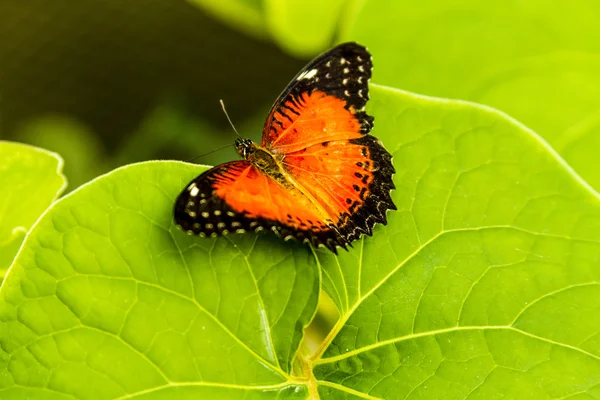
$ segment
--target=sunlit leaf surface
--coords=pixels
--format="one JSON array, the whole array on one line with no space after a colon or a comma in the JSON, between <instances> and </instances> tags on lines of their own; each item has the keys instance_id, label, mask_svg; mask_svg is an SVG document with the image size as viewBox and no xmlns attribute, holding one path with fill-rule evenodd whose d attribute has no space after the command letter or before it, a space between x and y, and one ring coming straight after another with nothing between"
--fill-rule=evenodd
<instances>
[{"instance_id":1,"label":"sunlit leaf surface","mask_svg":"<svg viewBox=\"0 0 600 400\"><path fill-rule=\"evenodd\" d=\"M269 236L239 235L214 240L187 236L172 224L173 199L192 177L202 171L202 167L176 162L149 162L121 168L78 189L55 204L30 234L2 289L0 301L1 336L0 387L9 398L64 398L103 399L141 397L146 398L200 398L207 393L219 393L225 398L238 398L243 391L250 398L274 398L291 394L301 396L307 389L290 380L291 365L303 333L316 308L319 290L319 276L313 253L307 247L291 246Z\"/></svg>"},{"instance_id":2,"label":"sunlit leaf surface","mask_svg":"<svg viewBox=\"0 0 600 400\"><path fill-rule=\"evenodd\" d=\"M0 197L0 282L4 276L23 240L25 234L40 215L66 187L66 181L62 171L62 159L56 154L43 149L19 143L0 141L0 185L2 195Z\"/></svg>"},{"instance_id":3,"label":"sunlit leaf surface","mask_svg":"<svg viewBox=\"0 0 600 400\"><path fill-rule=\"evenodd\" d=\"M491 399L594 398L600 379L600 292L600 204L597 195L536 134L498 111L467 103L423 97L373 84L370 111L375 117L374 132L394 156L397 211L388 213L389 225L376 227L374 236L356 241L353 248L337 257L325 250L312 251L305 246L286 243L270 235L235 235L213 240L187 236L172 226L172 209L175 196L203 167L174 162L152 162L127 166L98 179L57 202L30 233L0 294L0 397L5 398L63 399L280 398ZM337 306L342 317L314 355L298 347L315 310L322 274L322 285Z\"/></svg>"},{"instance_id":4,"label":"sunlit leaf surface","mask_svg":"<svg viewBox=\"0 0 600 400\"><path fill-rule=\"evenodd\" d=\"M343 316L314 358L314 372L323 398L345 398L347 392L388 399L481 399L498 398L531 399L593 397L600 379L600 323L597 317L600 307L600 203L597 195L565 166L534 133L494 111L464 103L425 98L383 87L375 87L371 107L376 118L374 133L392 150L396 169L394 198L399 210L389 214L390 224L377 230L374 238L355 243L355 250L336 259L323 251L324 287L338 305Z\"/></svg>"}]
</instances>

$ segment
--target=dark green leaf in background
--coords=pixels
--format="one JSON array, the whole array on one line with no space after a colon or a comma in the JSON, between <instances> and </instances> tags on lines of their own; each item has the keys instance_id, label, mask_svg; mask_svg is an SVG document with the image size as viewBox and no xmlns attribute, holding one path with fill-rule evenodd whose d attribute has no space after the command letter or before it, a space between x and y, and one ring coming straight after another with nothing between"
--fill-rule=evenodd
<instances>
[{"instance_id":1,"label":"dark green leaf in background","mask_svg":"<svg viewBox=\"0 0 600 400\"><path fill-rule=\"evenodd\" d=\"M204 0L187 0L192 4L196 5L207 11L211 15L228 24L231 28L239 30L245 33L256 37L261 38L266 36L264 21L263 8L262 0L222 0L218 1Z\"/></svg>"},{"instance_id":2,"label":"dark green leaf in background","mask_svg":"<svg viewBox=\"0 0 600 400\"><path fill-rule=\"evenodd\" d=\"M346 13L345 7L348 2L344 0L331 0L327 1L311 0L290 0L286 1L272 0L265 0L265 17L273 40L282 48L291 54L301 58L309 58L329 48L334 39L339 22Z\"/></svg>"}]
</instances>

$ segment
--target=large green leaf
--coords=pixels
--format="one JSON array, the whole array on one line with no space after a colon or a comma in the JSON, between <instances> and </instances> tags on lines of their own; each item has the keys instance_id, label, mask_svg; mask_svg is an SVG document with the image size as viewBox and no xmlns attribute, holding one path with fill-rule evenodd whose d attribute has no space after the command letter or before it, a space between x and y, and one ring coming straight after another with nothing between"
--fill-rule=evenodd
<instances>
[{"instance_id":1,"label":"large green leaf","mask_svg":"<svg viewBox=\"0 0 600 400\"><path fill-rule=\"evenodd\" d=\"M62 173L63 160L56 154L43 149L19 143L0 141L0 185L3 194L0 198L0 282L6 272L23 240L25 234L40 215L59 195L66 188L66 181Z\"/></svg>"},{"instance_id":2,"label":"large green leaf","mask_svg":"<svg viewBox=\"0 0 600 400\"><path fill-rule=\"evenodd\" d=\"M216 239L204 239L188 236L173 226L172 218L173 202L178 193L203 167L175 162L149 162L121 168L84 186L57 202L32 229L5 282L0 295L0 398L72 399L153 398L202 398L208 394L224 398L273 398L280 396L302 397L307 390L300 380L291 377L291 365L306 326L312 318L317 305L320 278L314 256L308 247L290 245L268 235L238 235Z\"/></svg>"},{"instance_id":3,"label":"large green leaf","mask_svg":"<svg viewBox=\"0 0 600 400\"><path fill-rule=\"evenodd\" d=\"M389 224L376 230L375 237L356 242L355 250L336 258L325 252L320 252L324 273L324 287L338 305L342 317L312 360L323 398L345 398L351 393L389 399L595 398L600 380L600 200L594 191L582 181L531 131L493 110L461 102L430 99L383 87L374 87L371 106L376 119L374 132L392 151L396 168L394 200L399 210L389 214Z\"/></svg>"},{"instance_id":4,"label":"large green leaf","mask_svg":"<svg viewBox=\"0 0 600 400\"><path fill-rule=\"evenodd\" d=\"M433 96L465 99L493 106L512 115L547 139L587 181L600 191L600 171L592 161L600 156L597 137L590 128L597 127L600 106L600 3L585 0L548 2L542 0L497 2L472 0L444 1L440 0L406 1L367 0L355 9L352 18L343 19L341 40L356 40L368 46L374 55L375 65L374 74L375 82Z\"/></svg>"},{"instance_id":5,"label":"large green leaf","mask_svg":"<svg viewBox=\"0 0 600 400\"><path fill-rule=\"evenodd\" d=\"M323 287L339 308L341 319L313 356L305 349L294 359L304 329L314 314L320 282L313 253L305 247L286 243L268 235L245 235L214 239L188 237L172 227L172 204L180 189L203 168L175 162L142 163L119 169L77 190L60 201L34 226L0 293L0 396L8 398L203 398L345 398L510 399L595 398L600 380L600 292L600 198L536 134L497 111L468 103L434 99L374 85L369 109L376 119L374 132L393 154L396 169L394 199L399 210L389 213L389 225L376 227L374 236L356 241L352 250L336 256L322 249L316 252L323 275Z\"/></svg>"}]
</instances>

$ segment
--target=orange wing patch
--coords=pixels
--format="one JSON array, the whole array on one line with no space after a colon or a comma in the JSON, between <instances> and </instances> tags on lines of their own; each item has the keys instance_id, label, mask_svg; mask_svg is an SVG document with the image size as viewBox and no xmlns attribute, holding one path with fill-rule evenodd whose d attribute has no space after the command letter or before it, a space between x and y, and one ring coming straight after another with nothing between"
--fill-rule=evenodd
<instances>
[{"instance_id":1,"label":"orange wing patch","mask_svg":"<svg viewBox=\"0 0 600 400\"><path fill-rule=\"evenodd\" d=\"M274 153L283 154L298 151L326 141L355 139L361 137L364 129L359 119L355 117L354 111L346 108L346 101L319 91L315 91L311 93L305 92L295 97L291 97L274 110L267 120L271 123L269 129L265 131L261 145Z\"/></svg>"},{"instance_id":2,"label":"orange wing patch","mask_svg":"<svg viewBox=\"0 0 600 400\"><path fill-rule=\"evenodd\" d=\"M324 230L327 224L324 220L324 214L307 197L293 187L285 188L271 178L257 170L252 164L232 167L225 169L222 175L216 177L213 185L214 189L214 194L223 200L237 213L242 213L249 218L261 218L279 222L295 228Z\"/></svg>"},{"instance_id":3,"label":"orange wing patch","mask_svg":"<svg viewBox=\"0 0 600 400\"><path fill-rule=\"evenodd\" d=\"M362 138L348 141L339 141L325 142L285 156L284 164L296 182L307 190L314 198L318 199L322 207L326 210L340 232L350 241L362 234L371 234L373 222L386 223L386 209L394 208L389 192L394 187L390 177L394 172L390 162L391 157L373 136L363 136Z\"/></svg>"},{"instance_id":4,"label":"orange wing patch","mask_svg":"<svg viewBox=\"0 0 600 400\"><path fill-rule=\"evenodd\" d=\"M284 162L285 167L290 171L293 177L300 185L308 190L314 198L320 199L321 204L337 223L343 214L352 214L365 199L369 192L369 186L373 179L373 162L370 158L370 151L367 147L345 141L333 141L315 145L303 150L286 155Z\"/></svg>"},{"instance_id":5,"label":"orange wing patch","mask_svg":"<svg viewBox=\"0 0 600 400\"><path fill-rule=\"evenodd\" d=\"M271 230L283 238L309 242L316 246L323 244L334 251L337 244L343 243L343 239L334 222L326 217L326 212L316 203L296 189L283 186L258 170L246 160L222 164L202 174L189 184L177 201L175 207L175 215L182 229L189 233L204 236L213 236L236 232Z\"/></svg>"}]
</instances>

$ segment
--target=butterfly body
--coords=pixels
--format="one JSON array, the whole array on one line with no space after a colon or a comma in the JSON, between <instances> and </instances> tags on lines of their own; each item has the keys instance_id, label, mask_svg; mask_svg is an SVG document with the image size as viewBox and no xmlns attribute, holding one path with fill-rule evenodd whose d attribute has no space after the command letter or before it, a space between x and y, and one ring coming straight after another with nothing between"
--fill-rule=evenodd
<instances>
[{"instance_id":1,"label":"butterfly body","mask_svg":"<svg viewBox=\"0 0 600 400\"><path fill-rule=\"evenodd\" d=\"M386 223L386 211L395 208L389 193L393 189L391 156L376 138L368 134L373 124L373 118L362 111L368 98L368 82L371 72L370 56L364 47L354 43L348 43L339 46L322 55L306 66L286 88L273 107L265 124L260 146L248 139L238 139L235 144L236 150L243 160L229 162L210 169L192 181L179 197L175 206L175 219L178 225L190 234L213 236L235 232L270 230L287 240L292 239L324 246L335 252L337 246L344 247L362 234L371 235L374 223Z\"/></svg>"},{"instance_id":2,"label":"butterfly body","mask_svg":"<svg viewBox=\"0 0 600 400\"><path fill-rule=\"evenodd\" d=\"M259 146L249 139L238 139L235 144L237 153L252 164L257 170L276 181L281 185L287 188L291 188L289 177L286 177L285 170L282 165L282 157L277 157L269 151Z\"/></svg>"}]
</instances>

